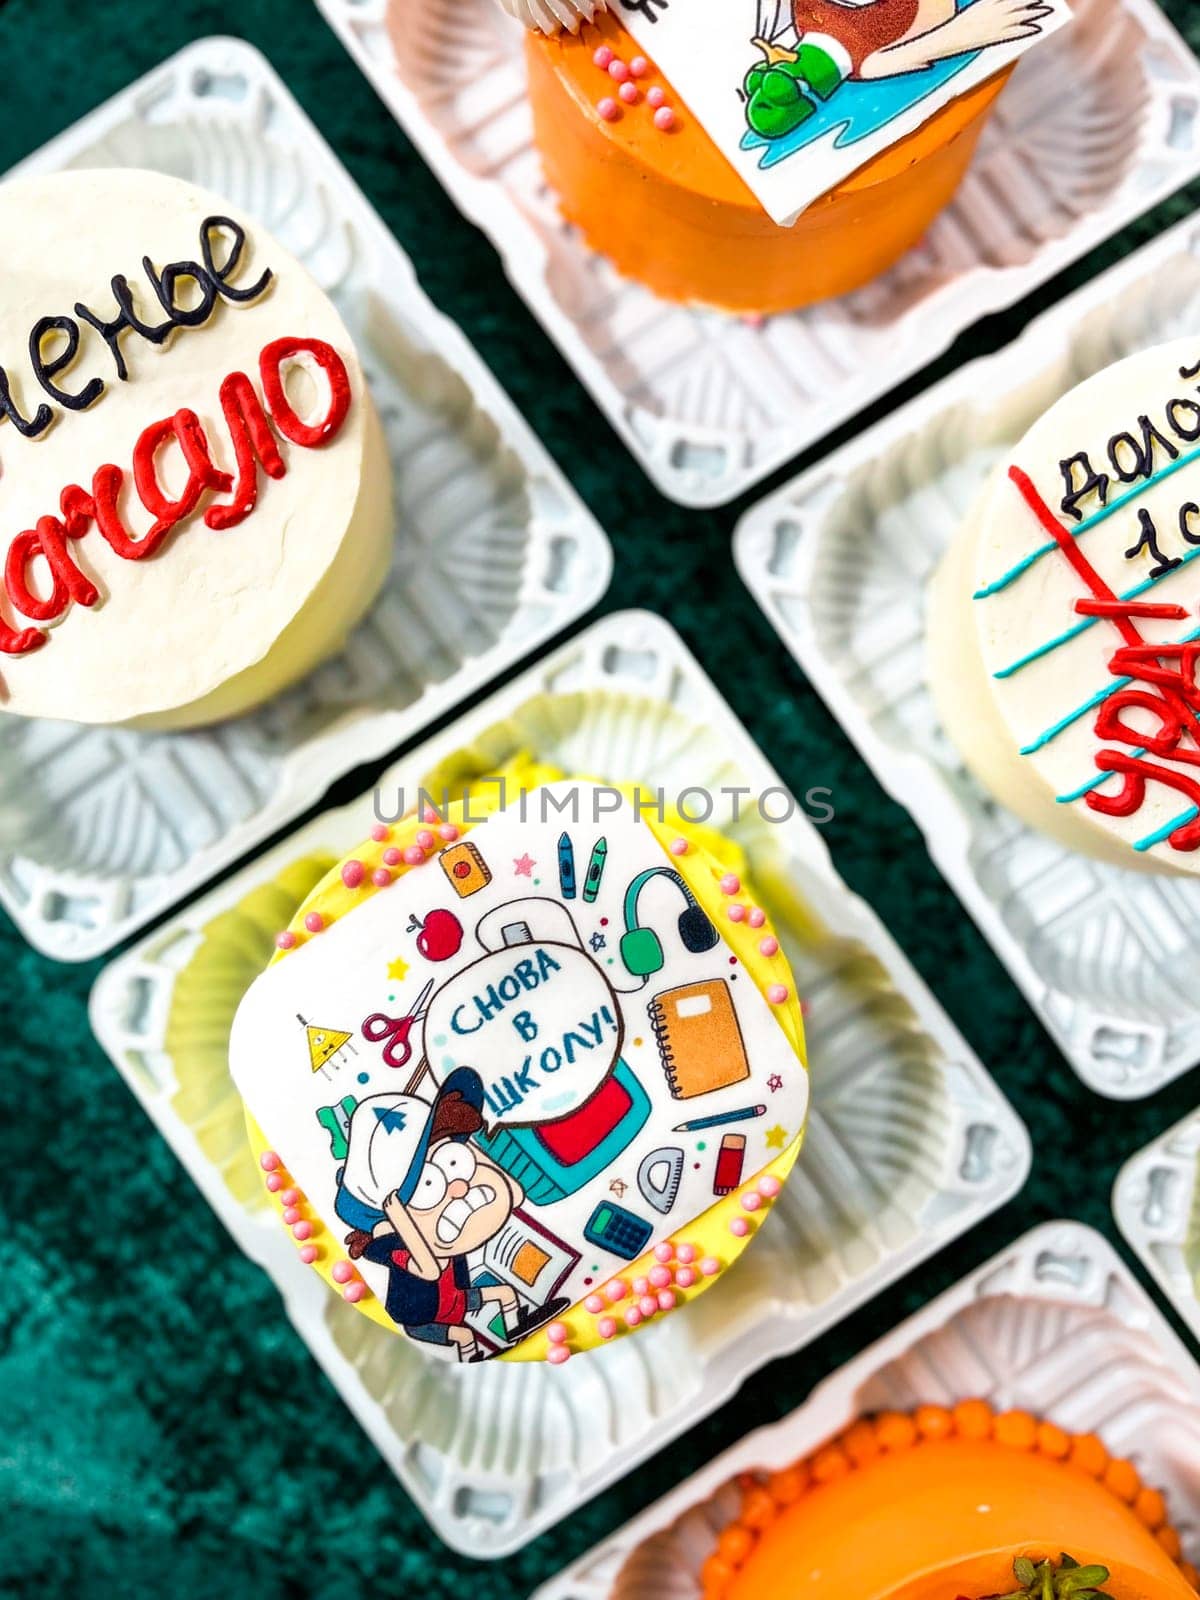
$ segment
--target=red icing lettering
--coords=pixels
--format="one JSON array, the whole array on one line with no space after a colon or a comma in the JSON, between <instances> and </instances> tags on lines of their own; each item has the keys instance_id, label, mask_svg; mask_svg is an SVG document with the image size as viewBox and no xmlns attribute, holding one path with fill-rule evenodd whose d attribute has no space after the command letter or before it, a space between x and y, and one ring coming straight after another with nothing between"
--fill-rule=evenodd
<instances>
[{"instance_id":1,"label":"red icing lettering","mask_svg":"<svg viewBox=\"0 0 1200 1600\"><path fill-rule=\"evenodd\" d=\"M1200 783L1174 770L1119 751L1104 750L1097 753L1096 764L1100 771L1123 774L1122 788L1116 794L1105 794L1098 790L1090 791L1086 798L1090 808L1105 815L1124 817L1135 814L1145 802L1147 781L1154 780L1180 793L1193 805L1200 807ZM1200 848L1200 815L1182 825L1169 835L1168 842L1177 850L1190 852ZM1176 752L1171 759L1181 759Z\"/></svg>"},{"instance_id":2,"label":"red icing lettering","mask_svg":"<svg viewBox=\"0 0 1200 1600\"><path fill-rule=\"evenodd\" d=\"M349 409L351 397L348 373L344 363L335 350L323 341L283 337L266 346L260 354L260 372L268 406L276 426L292 442L305 447L317 447L331 440L341 428ZM283 363L305 353L311 356L326 374L330 388L330 404L324 421L307 424L296 414L287 396L282 374Z\"/></svg>"},{"instance_id":3,"label":"red icing lettering","mask_svg":"<svg viewBox=\"0 0 1200 1600\"><path fill-rule=\"evenodd\" d=\"M264 471L272 478L281 479L287 471L256 392L249 378L244 373L233 373L223 381L220 392L223 413L232 438L238 467L238 478L232 503L209 506L205 514L205 523L210 529L223 530L237 525L256 507L258 495L257 462L261 461Z\"/></svg>"},{"instance_id":4,"label":"red icing lettering","mask_svg":"<svg viewBox=\"0 0 1200 1600\"><path fill-rule=\"evenodd\" d=\"M61 518L42 516L34 528L18 534L8 549L0 591L18 612L38 623L58 620L73 602L90 608L98 599L98 590L70 556L67 542L83 537L93 524L121 560L140 561L154 556L173 529L196 513L205 494L233 492L230 501L210 505L203 515L207 527L219 531L236 526L257 507L259 464L270 479L282 479L288 470L270 426L300 448L317 448L333 439L344 424L352 399L346 364L329 344L315 339L282 338L265 346L259 364L270 420L250 379L242 372L231 373L220 386L220 402L237 463L237 478L215 466L204 428L195 412L185 409L146 428L135 445L132 466L137 495L154 520L146 534L137 538L122 520L120 505L126 474L118 465L104 464L95 471L90 494L76 483L64 489L60 501ZM283 373L285 363L307 354L326 375L330 393L325 418L311 424L300 419L286 396ZM0 610L0 654L14 656L31 653L47 642L48 634L38 626L21 629L8 622ZM158 475L159 452L172 443L180 448L187 470L187 481L177 499L169 496ZM46 561L52 580L51 594L43 600L30 587L29 568L38 556Z\"/></svg>"}]
</instances>

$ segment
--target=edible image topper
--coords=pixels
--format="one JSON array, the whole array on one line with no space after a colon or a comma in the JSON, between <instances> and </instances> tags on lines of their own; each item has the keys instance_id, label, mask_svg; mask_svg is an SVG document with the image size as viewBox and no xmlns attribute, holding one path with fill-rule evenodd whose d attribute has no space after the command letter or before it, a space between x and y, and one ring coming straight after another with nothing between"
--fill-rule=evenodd
<instances>
[{"instance_id":1,"label":"edible image topper","mask_svg":"<svg viewBox=\"0 0 1200 1600\"><path fill-rule=\"evenodd\" d=\"M251 1113L295 1182L403 1333L462 1361L497 1355L548 1324L662 1240L670 1238L784 1153L804 1129L808 1077L772 1010L653 833L627 803L590 823L589 786L557 783L499 812L360 905L263 974L238 1012L230 1053L234 1077ZM576 810L554 809L571 794L583 796Z\"/></svg>"},{"instance_id":2,"label":"edible image topper","mask_svg":"<svg viewBox=\"0 0 1200 1600\"><path fill-rule=\"evenodd\" d=\"M991 77L1071 19L1067 0L613 0L613 9L775 221L789 226L808 206L878 154L917 129L950 102Z\"/></svg>"}]
</instances>

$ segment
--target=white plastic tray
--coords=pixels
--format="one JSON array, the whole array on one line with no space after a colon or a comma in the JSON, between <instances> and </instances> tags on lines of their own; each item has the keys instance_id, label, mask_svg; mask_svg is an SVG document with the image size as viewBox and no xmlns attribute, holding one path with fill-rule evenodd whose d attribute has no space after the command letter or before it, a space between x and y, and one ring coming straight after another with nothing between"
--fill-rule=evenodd
<instances>
[{"instance_id":1,"label":"white plastic tray","mask_svg":"<svg viewBox=\"0 0 1200 1600\"><path fill-rule=\"evenodd\" d=\"M739 1472L781 1468L809 1453L865 1413L982 1397L999 1409L1024 1408L1073 1432L1098 1432L1112 1455L1132 1460L1147 1482L1166 1491L1173 1521L1193 1562L1200 1548L1200 1371L1115 1252L1100 1235L1077 1223L1055 1222L1032 1231L820 1385L805 1404L782 1421L748 1436L537 1592L532 1600L697 1600L696 1574L741 1502L735 1481Z\"/></svg>"},{"instance_id":2,"label":"white plastic tray","mask_svg":"<svg viewBox=\"0 0 1200 1600\"><path fill-rule=\"evenodd\" d=\"M0 718L0 901L33 945L58 960L82 960L107 950L312 804L340 774L389 750L537 647L593 606L608 584L612 556L606 538L462 335L424 297L400 248L264 59L243 42L213 38L192 46L109 102L15 170L38 173L68 167L147 166L191 179L228 197L258 217L300 258L337 303L354 336L382 413L395 466L400 529L395 566L383 596L343 652L296 689L248 718L202 733L147 735Z\"/></svg>"},{"instance_id":3,"label":"white plastic tray","mask_svg":"<svg viewBox=\"0 0 1200 1600\"><path fill-rule=\"evenodd\" d=\"M1151 0L1076 0L1075 24L1028 55L1002 97L960 196L917 248L884 279L842 300L755 326L735 317L675 307L620 277L564 225L542 178L526 101L520 29L492 0L408 0L419 19L397 61L383 24L388 0L317 0L318 5L463 213L485 231L502 255L508 275L653 481L677 502L698 507L727 503L932 360L978 317L1020 299L1200 171L1200 65Z\"/></svg>"},{"instance_id":4,"label":"white plastic tray","mask_svg":"<svg viewBox=\"0 0 1200 1600\"><path fill-rule=\"evenodd\" d=\"M1113 1210L1121 1232L1193 1334L1200 1341L1200 1147L1200 1112L1194 1112L1131 1158L1121 1170L1114 1189Z\"/></svg>"},{"instance_id":5,"label":"white plastic tray","mask_svg":"<svg viewBox=\"0 0 1200 1600\"><path fill-rule=\"evenodd\" d=\"M1118 1099L1143 1098L1185 1072L1200 1058L1200 884L1106 868L1030 831L989 799L965 771L939 725L924 676L924 591L928 576L994 462L1062 392L1131 351L1195 329L1200 312L1200 226L1190 221L1175 228L1035 321L1016 343L959 371L752 509L735 532L735 556L741 576L889 793L909 810L925 835L931 854L1081 1078L1098 1093Z\"/></svg>"},{"instance_id":6,"label":"white plastic tray","mask_svg":"<svg viewBox=\"0 0 1200 1600\"><path fill-rule=\"evenodd\" d=\"M176 975L196 947L199 928L318 842L343 854L373 820L366 800L319 819L169 923L108 969L95 989L94 1029L131 1087L240 1245L270 1272L315 1357L443 1540L471 1557L499 1557L521 1546L721 1404L752 1370L806 1343L1015 1194L1030 1169L1029 1136L996 1087L874 916L836 877L816 830L804 819L769 826L748 807L734 824L725 801L713 819L743 846L808 1003L815 1106L804 1156L760 1241L724 1283L697 1304L563 1372L547 1366L431 1367L412 1345L390 1336L335 1298L298 1260L245 1155L237 1102L216 1040L221 1080L205 1095L180 1090L164 1035ZM484 771L524 748L574 771L672 786L748 784L755 794L780 782L678 638L660 619L634 611L603 620L411 754L380 783L391 813L396 785L415 787L439 760L465 747ZM804 932L801 900L813 907L818 923Z\"/></svg>"}]
</instances>

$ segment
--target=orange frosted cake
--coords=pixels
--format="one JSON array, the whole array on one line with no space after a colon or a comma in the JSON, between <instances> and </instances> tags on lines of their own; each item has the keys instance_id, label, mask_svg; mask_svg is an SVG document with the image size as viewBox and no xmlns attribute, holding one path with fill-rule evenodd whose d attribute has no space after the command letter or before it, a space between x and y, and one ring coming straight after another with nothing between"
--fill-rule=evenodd
<instances>
[{"instance_id":1,"label":"orange frosted cake","mask_svg":"<svg viewBox=\"0 0 1200 1600\"><path fill-rule=\"evenodd\" d=\"M530 107L544 171L564 214L617 269L666 298L749 314L777 313L847 292L880 275L919 240L959 186L997 97L1022 50L1070 19L1063 0L687 0L500 0L503 8L524 25ZM390 23L399 43L410 26L406 0L391 0Z\"/></svg>"},{"instance_id":2,"label":"orange frosted cake","mask_svg":"<svg viewBox=\"0 0 1200 1600\"><path fill-rule=\"evenodd\" d=\"M703 1600L972 1600L1061 1600L1103 1595L1116 1600L1185 1600L1196 1591L1197 1573L1184 1559L1161 1492L1144 1484L1131 1462L1112 1458L1096 1435L1075 1435L1021 1411L997 1413L983 1400L967 1400L950 1409L932 1406L860 1420L809 1458L773 1475L744 1478L739 1516L724 1530L702 1569Z\"/></svg>"}]
</instances>

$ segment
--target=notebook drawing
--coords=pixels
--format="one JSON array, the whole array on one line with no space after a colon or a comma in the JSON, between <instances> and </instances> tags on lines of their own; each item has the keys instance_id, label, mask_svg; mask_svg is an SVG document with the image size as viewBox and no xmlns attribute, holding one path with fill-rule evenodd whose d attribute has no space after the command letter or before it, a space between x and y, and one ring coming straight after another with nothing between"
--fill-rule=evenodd
<instances>
[{"instance_id":1,"label":"notebook drawing","mask_svg":"<svg viewBox=\"0 0 1200 1600\"><path fill-rule=\"evenodd\" d=\"M741 1082L751 1077L750 1066L729 987L721 978L665 990L651 1001L648 1008L670 1090L676 1100L692 1099Z\"/></svg>"}]
</instances>

